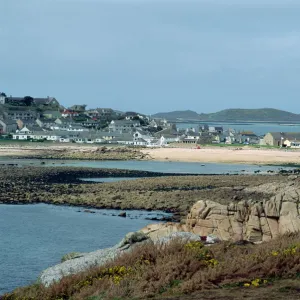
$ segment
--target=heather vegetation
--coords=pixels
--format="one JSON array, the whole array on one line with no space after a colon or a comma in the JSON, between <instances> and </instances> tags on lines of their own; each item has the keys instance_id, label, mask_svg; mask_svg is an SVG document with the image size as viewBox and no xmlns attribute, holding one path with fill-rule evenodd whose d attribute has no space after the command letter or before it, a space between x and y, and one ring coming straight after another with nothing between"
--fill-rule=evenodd
<instances>
[{"instance_id":1,"label":"heather vegetation","mask_svg":"<svg viewBox=\"0 0 300 300\"><path fill-rule=\"evenodd\" d=\"M260 299L268 299L261 295L274 295L274 299L281 299L285 296L295 300L300 295L297 286L298 279L300 275L300 233L283 235L269 242L258 245L224 242L208 247L199 242L188 242L181 240L174 240L168 244L159 246L152 243L148 243L137 247L131 252L124 254L105 266L92 268L88 271L75 275L63 278L60 282L52 284L49 288L37 283L31 286L17 289L13 293L3 296L3 300L32 299L47 299L51 300L68 299L78 300L83 299L98 300L103 299L144 299L148 298L161 299L212 299L209 294L219 299L240 299L242 295L253 295L249 299L255 299L261 293Z\"/></svg>"}]
</instances>

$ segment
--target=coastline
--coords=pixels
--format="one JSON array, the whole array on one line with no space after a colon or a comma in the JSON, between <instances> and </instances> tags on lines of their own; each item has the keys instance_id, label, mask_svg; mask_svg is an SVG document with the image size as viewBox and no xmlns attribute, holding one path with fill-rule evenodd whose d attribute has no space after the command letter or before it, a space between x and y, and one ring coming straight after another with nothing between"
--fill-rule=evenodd
<instances>
[{"instance_id":1,"label":"coastline","mask_svg":"<svg viewBox=\"0 0 300 300\"><path fill-rule=\"evenodd\" d=\"M42 203L86 207L85 208L131 210L129 209L157 210L172 213L177 221L185 217L194 203L201 199L210 199L229 204L233 199L246 199L250 197L246 191L248 187L257 187L258 191L251 192L251 199L262 199L259 190L259 185L268 183L276 186L278 183L288 181L288 176L282 174L268 175L190 175L158 173L142 171L69 167L29 167L0 166L0 203L7 204L25 204ZM133 180L113 182L107 183L95 183L79 181L79 178L91 178L94 177L149 177Z\"/></svg>"}]
</instances>

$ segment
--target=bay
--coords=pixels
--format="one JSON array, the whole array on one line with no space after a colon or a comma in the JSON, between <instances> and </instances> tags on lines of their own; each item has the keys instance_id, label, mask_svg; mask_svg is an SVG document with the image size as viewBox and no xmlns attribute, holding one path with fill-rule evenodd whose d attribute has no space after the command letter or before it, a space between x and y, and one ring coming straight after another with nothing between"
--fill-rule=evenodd
<instances>
[{"instance_id":1,"label":"bay","mask_svg":"<svg viewBox=\"0 0 300 300\"><path fill-rule=\"evenodd\" d=\"M262 165L244 164L214 163L192 162L157 161L140 161L136 160L120 161L102 161L80 160L50 160L28 159L17 159L0 158L0 164L17 164L20 166L32 166L55 167L67 167L65 166L75 167L104 168L150 171L155 172L185 174L233 174L244 173L252 174L259 169L263 173L271 170L276 172L282 169L288 170L294 167L267 166Z\"/></svg>"},{"instance_id":2,"label":"bay","mask_svg":"<svg viewBox=\"0 0 300 300\"><path fill-rule=\"evenodd\" d=\"M183 129L199 127L197 126L201 125L206 124L210 126L222 126L224 130L233 129L237 132L250 131L254 132L257 136L262 136L269 132L300 132L300 124L293 124L271 123L262 123L240 122L215 122L188 122L176 123L177 128Z\"/></svg>"},{"instance_id":3,"label":"bay","mask_svg":"<svg viewBox=\"0 0 300 300\"><path fill-rule=\"evenodd\" d=\"M127 211L127 219L111 215L117 215L121 211L113 210L90 210L96 213L85 213L83 208L48 205L44 204L28 205L8 205L0 204L0 295L13 290L14 288L31 284L36 280L41 272L45 269L60 262L61 257L65 254L72 252L88 252L112 246L121 240L126 233L138 230L150 223L156 222L144 219L153 217L157 216L168 215L161 212L136 211L138 210Z\"/></svg>"}]
</instances>

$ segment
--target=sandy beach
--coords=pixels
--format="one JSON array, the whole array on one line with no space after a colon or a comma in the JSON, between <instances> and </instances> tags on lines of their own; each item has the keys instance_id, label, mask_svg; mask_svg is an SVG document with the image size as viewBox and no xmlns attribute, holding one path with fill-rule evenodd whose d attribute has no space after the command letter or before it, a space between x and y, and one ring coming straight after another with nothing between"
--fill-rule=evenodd
<instances>
[{"instance_id":1,"label":"sandy beach","mask_svg":"<svg viewBox=\"0 0 300 300\"><path fill-rule=\"evenodd\" d=\"M201 162L227 163L248 164L300 164L300 150L272 149L234 148L222 148L212 147L197 149L194 147L164 147L166 148L144 149L135 149L139 153L145 155L144 159L149 159L163 161ZM100 149L94 145L83 145L74 144L70 145L21 145L4 145L0 147L0 157L9 156L28 157L36 154L51 153L55 155L63 153L73 153L89 155L95 153L95 149ZM106 147L114 152L118 149L126 149L130 151L135 150L132 148L121 147L115 146ZM122 152L118 154L116 151L116 158L121 159ZM129 157L126 159L138 159L140 158Z\"/></svg>"},{"instance_id":2,"label":"sandy beach","mask_svg":"<svg viewBox=\"0 0 300 300\"><path fill-rule=\"evenodd\" d=\"M147 154L154 160L165 160L172 161L195 162L235 163L262 164L300 164L300 151L279 149L247 149L243 148L239 150L226 148L206 148L202 149L190 148L159 148L155 149L142 150L143 154Z\"/></svg>"}]
</instances>

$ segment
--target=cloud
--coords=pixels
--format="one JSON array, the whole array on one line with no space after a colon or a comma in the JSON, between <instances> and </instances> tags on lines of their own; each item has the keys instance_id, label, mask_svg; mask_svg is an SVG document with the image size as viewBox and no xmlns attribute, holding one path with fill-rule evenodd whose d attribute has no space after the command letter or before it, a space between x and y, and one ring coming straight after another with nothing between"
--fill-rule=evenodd
<instances>
[{"instance_id":1,"label":"cloud","mask_svg":"<svg viewBox=\"0 0 300 300\"><path fill-rule=\"evenodd\" d=\"M26 87L26 94L40 93L55 94L70 101L80 101L86 92L88 99L94 99L93 94L99 95L109 103L118 104L122 97L127 98L128 109L141 104L140 98L148 99L148 110L151 106L149 99L160 106L166 98L166 109L170 104L179 106L188 104L183 100L187 96L194 100L194 105L199 105L196 99L200 96L211 100L221 97L227 97L232 103L245 94L264 93L268 90L286 89L297 91L295 79L299 68L300 32L299 16L300 10L300 1L278 0L238 0L159 1L141 0L137 1L113 0L109 1L99 0L11 0L0 3L0 10L7 12L0 18L0 36L5 38L0 48L0 58L5 57L1 64L2 72L0 76L1 83L12 89L9 93L16 94L21 93ZM211 101L206 101L207 112Z\"/></svg>"}]
</instances>

